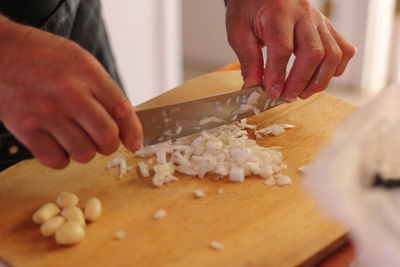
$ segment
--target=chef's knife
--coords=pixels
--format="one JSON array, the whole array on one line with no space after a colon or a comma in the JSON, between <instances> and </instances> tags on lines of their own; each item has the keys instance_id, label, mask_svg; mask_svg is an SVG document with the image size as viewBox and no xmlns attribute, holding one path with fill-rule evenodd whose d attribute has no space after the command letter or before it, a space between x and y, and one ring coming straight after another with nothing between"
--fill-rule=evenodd
<instances>
[{"instance_id":1,"label":"chef's knife","mask_svg":"<svg viewBox=\"0 0 400 267\"><path fill-rule=\"evenodd\" d=\"M276 106L283 103L284 101L267 97L262 86L258 86L249 88L211 96L194 99L188 101L176 103L145 109L137 110L137 114L142 124L144 133L144 145L150 145L193 134L248 117Z\"/></svg>"}]
</instances>

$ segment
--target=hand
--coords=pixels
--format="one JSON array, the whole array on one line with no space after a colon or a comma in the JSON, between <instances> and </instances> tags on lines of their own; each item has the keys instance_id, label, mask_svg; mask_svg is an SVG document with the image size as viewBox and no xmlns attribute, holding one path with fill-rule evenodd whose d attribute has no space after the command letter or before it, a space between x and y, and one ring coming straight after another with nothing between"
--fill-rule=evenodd
<instances>
[{"instance_id":1,"label":"hand","mask_svg":"<svg viewBox=\"0 0 400 267\"><path fill-rule=\"evenodd\" d=\"M121 140L126 147L132 150L138 149L141 145L143 137L141 125L132 107L117 85L107 73L96 59L75 43L40 30L14 23L0 16L0 120L17 139L28 148L31 152L42 164L55 168L63 168L69 164L69 157L79 162L87 162L92 159L97 151L103 154L109 154L118 149Z\"/></svg>"},{"instance_id":2,"label":"hand","mask_svg":"<svg viewBox=\"0 0 400 267\"><path fill-rule=\"evenodd\" d=\"M311 6L308 0L228 0L227 5L226 24L229 43L237 55L241 64L245 87L263 84L267 93L274 98L281 97L289 102L294 100L298 97L304 99L316 93L324 90L333 76L340 76L344 71L350 59L354 56L356 49L336 31L327 18ZM286 70L289 59L292 53L297 56L288 76L286 78ZM267 60L265 69L261 50L263 46L267 46Z\"/></svg>"}]
</instances>

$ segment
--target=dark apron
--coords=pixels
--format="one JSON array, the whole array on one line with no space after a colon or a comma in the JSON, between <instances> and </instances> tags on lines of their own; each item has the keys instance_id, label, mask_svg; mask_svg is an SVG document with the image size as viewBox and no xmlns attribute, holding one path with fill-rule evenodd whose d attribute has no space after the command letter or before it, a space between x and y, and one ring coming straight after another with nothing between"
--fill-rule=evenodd
<instances>
[{"instance_id":1,"label":"dark apron","mask_svg":"<svg viewBox=\"0 0 400 267\"><path fill-rule=\"evenodd\" d=\"M79 44L88 51L95 56L117 83L122 86L117 70L104 24L101 15L101 11L100 0L61 0L58 5L42 23L39 19L24 20L24 15L15 15L11 12L7 15L7 9L1 10L1 3L0 6L0 14L7 16L16 21L34 26L44 30L77 42ZM30 152L13 137L0 121L0 171L24 159L32 158Z\"/></svg>"}]
</instances>

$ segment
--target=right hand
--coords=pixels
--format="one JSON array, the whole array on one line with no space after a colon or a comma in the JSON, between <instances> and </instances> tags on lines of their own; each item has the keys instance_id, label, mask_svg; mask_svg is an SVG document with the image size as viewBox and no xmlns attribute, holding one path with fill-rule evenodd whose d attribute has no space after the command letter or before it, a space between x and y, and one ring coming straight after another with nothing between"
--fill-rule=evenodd
<instances>
[{"instance_id":1,"label":"right hand","mask_svg":"<svg viewBox=\"0 0 400 267\"><path fill-rule=\"evenodd\" d=\"M109 154L117 150L121 140L126 147L133 151L140 148L143 138L142 128L133 108L118 86L94 57L78 45L71 41L40 30L12 22L0 16L0 119L6 127L20 142L26 146L41 163L50 167L60 169L67 166L70 158L80 162L87 162L93 158L97 151L102 154Z\"/></svg>"}]
</instances>

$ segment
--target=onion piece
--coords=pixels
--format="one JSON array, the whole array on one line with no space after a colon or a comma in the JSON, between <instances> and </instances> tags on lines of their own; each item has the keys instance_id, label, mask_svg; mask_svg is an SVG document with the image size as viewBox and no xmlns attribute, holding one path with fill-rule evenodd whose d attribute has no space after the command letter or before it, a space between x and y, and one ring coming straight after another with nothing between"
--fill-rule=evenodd
<instances>
[{"instance_id":1,"label":"onion piece","mask_svg":"<svg viewBox=\"0 0 400 267\"><path fill-rule=\"evenodd\" d=\"M193 195L197 198L201 198L205 196L205 194L203 190L201 189L196 189L194 190L193 191Z\"/></svg>"},{"instance_id":2,"label":"onion piece","mask_svg":"<svg viewBox=\"0 0 400 267\"><path fill-rule=\"evenodd\" d=\"M253 109L253 105L247 104L241 104L239 108L239 113L243 113L245 112Z\"/></svg>"},{"instance_id":3,"label":"onion piece","mask_svg":"<svg viewBox=\"0 0 400 267\"><path fill-rule=\"evenodd\" d=\"M286 175L282 174L277 174L276 177L276 184L280 186L282 186L287 185L292 183L292 181L290 177Z\"/></svg>"},{"instance_id":4,"label":"onion piece","mask_svg":"<svg viewBox=\"0 0 400 267\"><path fill-rule=\"evenodd\" d=\"M176 134L178 135L182 132L183 128L182 126L178 125L176 129Z\"/></svg>"},{"instance_id":5,"label":"onion piece","mask_svg":"<svg viewBox=\"0 0 400 267\"><path fill-rule=\"evenodd\" d=\"M165 209L160 209L156 211L153 216L153 219L158 220L167 216L168 213L167 212Z\"/></svg>"},{"instance_id":6,"label":"onion piece","mask_svg":"<svg viewBox=\"0 0 400 267\"><path fill-rule=\"evenodd\" d=\"M215 241L211 241L210 244L213 249L217 250L221 250L225 247L219 242Z\"/></svg>"},{"instance_id":7,"label":"onion piece","mask_svg":"<svg viewBox=\"0 0 400 267\"><path fill-rule=\"evenodd\" d=\"M154 155L155 151L155 146L151 145L152 146L147 146L143 147L135 152L136 155L143 158L146 158L151 156Z\"/></svg>"},{"instance_id":8,"label":"onion piece","mask_svg":"<svg viewBox=\"0 0 400 267\"><path fill-rule=\"evenodd\" d=\"M140 161L138 162L137 163L137 164L139 168L140 172L143 177L148 177L150 176L149 169L147 164L141 161Z\"/></svg>"},{"instance_id":9,"label":"onion piece","mask_svg":"<svg viewBox=\"0 0 400 267\"><path fill-rule=\"evenodd\" d=\"M234 167L231 168L229 176L229 180L233 182L243 182L245 177L243 168L234 166Z\"/></svg>"},{"instance_id":10,"label":"onion piece","mask_svg":"<svg viewBox=\"0 0 400 267\"><path fill-rule=\"evenodd\" d=\"M275 185L276 184L275 180L271 177L270 177L266 179L264 183L265 184L269 186Z\"/></svg>"},{"instance_id":11,"label":"onion piece","mask_svg":"<svg viewBox=\"0 0 400 267\"><path fill-rule=\"evenodd\" d=\"M119 230L115 232L114 237L116 240L121 240L126 238L127 236L126 232L122 231L123 230Z\"/></svg>"},{"instance_id":12,"label":"onion piece","mask_svg":"<svg viewBox=\"0 0 400 267\"><path fill-rule=\"evenodd\" d=\"M107 168L108 169L112 168L113 167L119 166L119 174L118 178L120 179L126 174L127 170L127 163L125 157L121 155L117 155L117 156L113 158L111 162L108 163Z\"/></svg>"},{"instance_id":13,"label":"onion piece","mask_svg":"<svg viewBox=\"0 0 400 267\"><path fill-rule=\"evenodd\" d=\"M307 171L310 167L310 165L307 165L303 166L299 168L298 167L298 172L303 175L306 174Z\"/></svg>"},{"instance_id":14,"label":"onion piece","mask_svg":"<svg viewBox=\"0 0 400 267\"><path fill-rule=\"evenodd\" d=\"M175 167L172 162L168 162L168 163L154 165L153 168L155 173L152 180L153 185L159 187L166 183L172 182L173 181L177 181L178 179L174 176L173 175L175 171Z\"/></svg>"},{"instance_id":15,"label":"onion piece","mask_svg":"<svg viewBox=\"0 0 400 267\"><path fill-rule=\"evenodd\" d=\"M252 92L249 96L246 101L246 104L254 105L257 104L259 97L260 99L261 94L259 92L253 91L255 92Z\"/></svg>"},{"instance_id":16,"label":"onion piece","mask_svg":"<svg viewBox=\"0 0 400 267\"><path fill-rule=\"evenodd\" d=\"M200 118L199 125L203 125L208 124L213 122L215 123L219 123L224 122L226 121L218 117L214 116L208 116L210 117L206 117L201 119Z\"/></svg>"}]
</instances>

